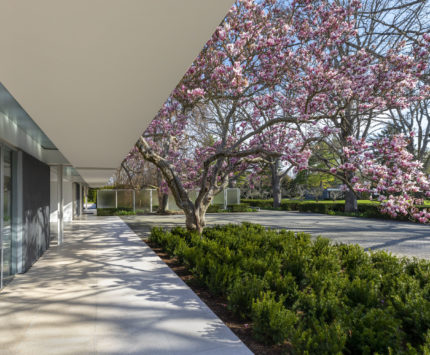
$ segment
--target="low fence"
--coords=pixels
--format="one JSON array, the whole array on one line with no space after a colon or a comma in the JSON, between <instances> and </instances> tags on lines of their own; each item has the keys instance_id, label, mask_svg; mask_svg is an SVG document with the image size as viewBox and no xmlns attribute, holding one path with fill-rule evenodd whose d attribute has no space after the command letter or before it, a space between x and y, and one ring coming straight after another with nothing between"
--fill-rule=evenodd
<instances>
[{"instance_id":1,"label":"low fence","mask_svg":"<svg viewBox=\"0 0 430 355\"><path fill-rule=\"evenodd\" d=\"M132 211L140 210L151 213L158 208L158 199L157 190L153 189L144 189L137 191L130 189L105 189L97 191L97 208L124 208L134 210ZM212 201L211 205L223 205L226 209L227 206L240 204L240 188L228 188L216 195ZM176 211L182 210L177 206L172 194L169 194L167 206L167 210ZM198 190L189 191L191 201L195 202L198 195Z\"/></svg>"}]
</instances>

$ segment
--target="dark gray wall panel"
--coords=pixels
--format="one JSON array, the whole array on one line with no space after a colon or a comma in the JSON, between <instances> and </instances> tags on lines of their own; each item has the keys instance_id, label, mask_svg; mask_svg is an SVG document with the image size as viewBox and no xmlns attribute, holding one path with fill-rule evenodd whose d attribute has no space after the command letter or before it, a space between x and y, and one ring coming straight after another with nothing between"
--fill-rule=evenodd
<instances>
[{"instance_id":1,"label":"dark gray wall panel","mask_svg":"<svg viewBox=\"0 0 430 355\"><path fill-rule=\"evenodd\" d=\"M23 165L22 163L23 177L22 181L23 187L23 242L24 267L26 271L44 252L49 247L50 235L49 221L50 217L50 170L49 166L27 154L23 153Z\"/></svg>"}]
</instances>

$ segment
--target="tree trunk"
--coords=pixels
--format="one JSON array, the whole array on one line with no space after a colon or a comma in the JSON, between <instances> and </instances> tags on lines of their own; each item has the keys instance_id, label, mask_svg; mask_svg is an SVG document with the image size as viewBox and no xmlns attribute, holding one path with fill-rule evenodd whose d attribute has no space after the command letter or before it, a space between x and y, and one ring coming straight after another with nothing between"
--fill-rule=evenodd
<instances>
[{"instance_id":1,"label":"tree trunk","mask_svg":"<svg viewBox=\"0 0 430 355\"><path fill-rule=\"evenodd\" d=\"M345 115L341 121L340 143L343 147L349 145L348 138L354 134L354 119L351 113L351 104L349 103L345 110ZM358 212L357 198L354 192L349 188L345 192L345 212ZM353 173L349 172L345 172L345 180L351 183ZM348 161L348 159L345 154L341 156L341 162L342 164Z\"/></svg>"},{"instance_id":2,"label":"tree trunk","mask_svg":"<svg viewBox=\"0 0 430 355\"><path fill-rule=\"evenodd\" d=\"M158 196L159 206L157 212L160 213L166 213L166 211L168 200L168 194L167 194L160 192L159 191Z\"/></svg>"},{"instance_id":3,"label":"tree trunk","mask_svg":"<svg viewBox=\"0 0 430 355\"><path fill-rule=\"evenodd\" d=\"M160 169L157 169L157 180L158 188L157 192L158 196L158 200L159 204L157 212L160 213L166 213L166 211L168 200L168 194L164 193L162 190L163 178L162 173Z\"/></svg>"},{"instance_id":4,"label":"tree trunk","mask_svg":"<svg viewBox=\"0 0 430 355\"><path fill-rule=\"evenodd\" d=\"M187 192L175 171L174 167L165 159L152 151L149 145L143 137L140 137L139 141L143 146L136 145L144 159L156 165L161 172L164 179L171 191L178 207L182 209L186 217L186 227L190 230L195 230L200 234L201 234L205 225L205 213L213 197L213 193L209 194L209 188L202 188L195 204L191 201ZM206 194L201 195L203 190Z\"/></svg>"},{"instance_id":5,"label":"tree trunk","mask_svg":"<svg viewBox=\"0 0 430 355\"><path fill-rule=\"evenodd\" d=\"M348 189L349 190L345 191L345 212L357 212L358 210L357 198L355 194L352 190Z\"/></svg>"},{"instance_id":6,"label":"tree trunk","mask_svg":"<svg viewBox=\"0 0 430 355\"><path fill-rule=\"evenodd\" d=\"M203 229L206 223L205 222L205 209L197 208L199 209L191 208L184 208L184 211L186 219L186 226L188 230L195 230L201 235L203 231Z\"/></svg>"},{"instance_id":7,"label":"tree trunk","mask_svg":"<svg viewBox=\"0 0 430 355\"><path fill-rule=\"evenodd\" d=\"M281 180L279 174L278 176L279 166L279 159L276 159L272 165L271 167L272 177L272 187L273 203L273 207L275 208L279 208L281 203L281 197L282 199L281 192Z\"/></svg>"}]
</instances>

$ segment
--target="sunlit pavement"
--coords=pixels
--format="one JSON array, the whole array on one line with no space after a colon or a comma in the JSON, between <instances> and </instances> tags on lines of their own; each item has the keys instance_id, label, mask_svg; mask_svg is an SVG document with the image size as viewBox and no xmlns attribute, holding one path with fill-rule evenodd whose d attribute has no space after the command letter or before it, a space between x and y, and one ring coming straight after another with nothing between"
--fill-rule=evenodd
<instances>
[{"instance_id":1,"label":"sunlit pavement","mask_svg":"<svg viewBox=\"0 0 430 355\"><path fill-rule=\"evenodd\" d=\"M53 245L45 254L26 274L18 275L0 294L0 354L247 354L251 353L245 346L179 278L118 217L88 217L88 220L76 221L65 231L65 243L60 247Z\"/></svg>"},{"instance_id":2,"label":"sunlit pavement","mask_svg":"<svg viewBox=\"0 0 430 355\"><path fill-rule=\"evenodd\" d=\"M413 256L430 259L430 226L416 223L377 219L370 219L327 215L321 214L278 211L261 211L253 213L227 213L207 214L207 225L231 223L239 223L245 221L257 223L273 228L284 228L290 230L308 232L315 236L322 235L336 242L357 243L364 247L374 250L388 250L395 254L403 256ZM145 233L153 226L158 225L168 227L179 225L184 225L184 215L158 216L146 216L135 216L123 218L135 231Z\"/></svg>"}]
</instances>

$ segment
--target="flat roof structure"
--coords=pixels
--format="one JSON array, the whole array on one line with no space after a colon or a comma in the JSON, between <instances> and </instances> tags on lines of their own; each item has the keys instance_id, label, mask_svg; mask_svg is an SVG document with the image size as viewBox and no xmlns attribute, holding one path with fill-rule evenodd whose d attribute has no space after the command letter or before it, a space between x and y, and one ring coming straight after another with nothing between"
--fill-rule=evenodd
<instances>
[{"instance_id":1,"label":"flat roof structure","mask_svg":"<svg viewBox=\"0 0 430 355\"><path fill-rule=\"evenodd\" d=\"M49 0L29 1L2 0L0 7L0 45L3 53L0 59L0 81L74 168L88 185L95 187L105 184L159 109L230 8L234 0L123 0Z\"/></svg>"}]
</instances>

